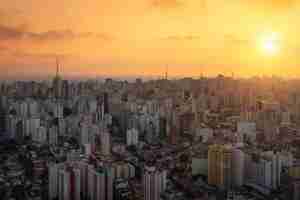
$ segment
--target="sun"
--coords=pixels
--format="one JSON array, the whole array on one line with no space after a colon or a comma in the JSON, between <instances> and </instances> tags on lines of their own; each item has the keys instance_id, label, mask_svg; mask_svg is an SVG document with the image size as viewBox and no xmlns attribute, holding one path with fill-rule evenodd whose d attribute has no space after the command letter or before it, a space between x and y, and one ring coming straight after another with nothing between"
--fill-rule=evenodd
<instances>
[{"instance_id":1,"label":"sun","mask_svg":"<svg viewBox=\"0 0 300 200\"><path fill-rule=\"evenodd\" d=\"M271 34L266 34L261 37L260 40L260 48L263 54L270 56L273 56L278 54L280 50L280 48L278 34L274 33L269 33Z\"/></svg>"},{"instance_id":2,"label":"sun","mask_svg":"<svg viewBox=\"0 0 300 200\"><path fill-rule=\"evenodd\" d=\"M270 54L268 55L273 55L278 54L279 50L278 44L275 44L277 43L271 40L267 40L265 41L264 41L262 45L263 45L262 47L265 53Z\"/></svg>"}]
</instances>

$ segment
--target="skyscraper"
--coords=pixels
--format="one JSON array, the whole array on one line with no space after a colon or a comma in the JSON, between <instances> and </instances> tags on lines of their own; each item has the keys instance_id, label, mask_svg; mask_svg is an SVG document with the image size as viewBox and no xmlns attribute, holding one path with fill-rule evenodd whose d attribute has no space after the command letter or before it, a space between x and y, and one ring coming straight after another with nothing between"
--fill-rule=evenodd
<instances>
[{"instance_id":1,"label":"skyscraper","mask_svg":"<svg viewBox=\"0 0 300 200\"><path fill-rule=\"evenodd\" d=\"M146 166L144 170L143 181L144 196L144 200L158 200L160 199L160 195L165 191L166 187L166 172L167 171L155 169L157 168L153 166L150 167Z\"/></svg>"},{"instance_id":2,"label":"skyscraper","mask_svg":"<svg viewBox=\"0 0 300 200\"><path fill-rule=\"evenodd\" d=\"M104 92L103 96L103 100L104 114L107 114L109 112L108 99L108 93L106 92Z\"/></svg>"},{"instance_id":3,"label":"skyscraper","mask_svg":"<svg viewBox=\"0 0 300 200\"><path fill-rule=\"evenodd\" d=\"M101 153L104 155L110 155L111 151L111 137L110 133L106 130L102 132L101 143Z\"/></svg>"},{"instance_id":4,"label":"skyscraper","mask_svg":"<svg viewBox=\"0 0 300 200\"><path fill-rule=\"evenodd\" d=\"M50 164L49 169L49 200L51 200L57 198L60 200L80 200L81 198L81 188L82 180L81 182L82 177L80 167L79 169L77 165L70 165L69 163L65 164L63 163L59 163L61 164Z\"/></svg>"},{"instance_id":5,"label":"skyscraper","mask_svg":"<svg viewBox=\"0 0 300 200\"><path fill-rule=\"evenodd\" d=\"M105 174L102 168L101 170L97 170L95 174L96 189L95 192L95 199L93 200L105 200L106 198L106 179Z\"/></svg>"},{"instance_id":6,"label":"skyscraper","mask_svg":"<svg viewBox=\"0 0 300 200\"><path fill-rule=\"evenodd\" d=\"M126 133L126 144L129 146L134 145L135 147L138 143L138 134L139 134L137 129L133 128L132 129L128 129Z\"/></svg>"},{"instance_id":7,"label":"skyscraper","mask_svg":"<svg viewBox=\"0 0 300 200\"><path fill-rule=\"evenodd\" d=\"M106 197L107 200L113 200L114 188L115 173L113 168L111 167L113 166L107 166L106 169Z\"/></svg>"},{"instance_id":8,"label":"skyscraper","mask_svg":"<svg viewBox=\"0 0 300 200\"><path fill-rule=\"evenodd\" d=\"M86 197L91 200L113 200L113 183L115 178L113 169L112 169L110 165L106 166L98 167L94 168L92 165L88 165L87 174L87 181L85 181L87 184L87 195L83 194L84 197ZM81 170L82 172L86 170L86 166Z\"/></svg>"},{"instance_id":9,"label":"skyscraper","mask_svg":"<svg viewBox=\"0 0 300 200\"><path fill-rule=\"evenodd\" d=\"M71 200L71 185L70 172L66 171L62 169L58 171L58 188L59 186L58 193L58 199L61 200Z\"/></svg>"},{"instance_id":10,"label":"skyscraper","mask_svg":"<svg viewBox=\"0 0 300 200\"><path fill-rule=\"evenodd\" d=\"M53 89L54 97L57 99L61 98L62 94L62 80L59 73L60 73L60 68L58 59L56 59L56 74L53 80Z\"/></svg>"},{"instance_id":11,"label":"skyscraper","mask_svg":"<svg viewBox=\"0 0 300 200\"><path fill-rule=\"evenodd\" d=\"M53 164L49 166L48 173L49 187L48 191L49 196L49 200L51 200L57 197L58 195L58 166L59 165Z\"/></svg>"},{"instance_id":12,"label":"skyscraper","mask_svg":"<svg viewBox=\"0 0 300 200\"><path fill-rule=\"evenodd\" d=\"M234 150L233 148L232 161L232 171L233 175L232 179L233 183L233 186L239 187L243 185L244 183L244 175L245 155L243 151L237 148L235 148Z\"/></svg>"},{"instance_id":13,"label":"skyscraper","mask_svg":"<svg viewBox=\"0 0 300 200\"><path fill-rule=\"evenodd\" d=\"M63 80L62 83L62 97L65 99L69 99L70 93L69 85L68 80Z\"/></svg>"},{"instance_id":14,"label":"skyscraper","mask_svg":"<svg viewBox=\"0 0 300 200\"><path fill-rule=\"evenodd\" d=\"M88 175L87 179L88 179L87 195L88 199L94 200L95 198L96 183L95 176L95 170L93 166L89 165L88 168Z\"/></svg>"},{"instance_id":15,"label":"skyscraper","mask_svg":"<svg viewBox=\"0 0 300 200\"><path fill-rule=\"evenodd\" d=\"M232 185L232 149L230 146L220 145L213 145L209 147L208 158L208 183L214 185L219 186L225 188L230 188Z\"/></svg>"}]
</instances>

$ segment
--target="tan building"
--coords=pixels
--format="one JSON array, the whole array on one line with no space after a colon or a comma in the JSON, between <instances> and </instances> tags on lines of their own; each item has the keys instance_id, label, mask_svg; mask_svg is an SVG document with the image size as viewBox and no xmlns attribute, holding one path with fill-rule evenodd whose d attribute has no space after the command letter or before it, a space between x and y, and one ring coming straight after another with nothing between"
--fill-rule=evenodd
<instances>
[{"instance_id":1,"label":"tan building","mask_svg":"<svg viewBox=\"0 0 300 200\"><path fill-rule=\"evenodd\" d=\"M231 146L219 145L212 145L209 147L208 156L208 183L212 185L215 185L221 187L227 188L231 187L232 183L232 162L233 150Z\"/></svg>"},{"instance_id":2,"label":"tan building","mask_svg":"<svg viewBox=\"0 0 300 200\"><path fill-rule=\"evenodd\" d=\"M290 177L294 179L300 179L300 165L295 165L290 167L289 166L288 172Z\"/></svg>"}]
</instances>

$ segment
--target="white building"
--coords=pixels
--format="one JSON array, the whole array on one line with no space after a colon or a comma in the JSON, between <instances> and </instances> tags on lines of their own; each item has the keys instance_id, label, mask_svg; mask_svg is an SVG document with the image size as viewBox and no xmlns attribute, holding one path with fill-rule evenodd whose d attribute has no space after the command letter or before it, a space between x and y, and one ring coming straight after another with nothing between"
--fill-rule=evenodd
<instances>
[{"instance_id":1,"label":"white building","mask_svg":"<svg viewBox=\"0 0 300 200\"><path fill-rule=\"evenodd\" d=\"M59 104L61 103L55 102L56 103L52 104L52 108L53 112L55 118L63 118L63 105Z\"/></svg>"},{"instance_id":2,"label":"white building","mask_svg":"<svg viewBox=\"0 0 300 200\"><path fill-rule=\"evenodd\" d=\"M19 120L18 118L12 115L9 115L6 119L6 126L7 132L11 139L12 138L16 138L17 134L17 124Z\"/></svg>"},{"instance_id":3,"label":"white building","mask_svg":"<svg viewBox=\"0 0 300 200\"><path fill-rule=\"evenodd\" d=\"M24 117L28 117L28 106L26 102L20 102L22 103L18 104L18 111L17 112L20 116Z\"/></svg>"},{"instance_id":4,"label":"white building","mask_svg":"<svg viewBox=\"0 0 300 200\"><path fill-rule=\"evenodd\" d=\"M29 121L29 132L31 136L31 138L35 137L36 134L37 136L40 126L40 119L38 118L30 118Z\"/></svg>"},{"instance_id":5,"label":"white building","mask_svg":"<svg viewBox=\"0 0 300 200\"><path fill-rule=\"evenodd\" d=\"M245 155L243 151L237 148L235 148L233 149L232 158L232 180L233 186L239 187L243 185L244 183L244 173Z\"/></svg>"},{"instance_id":6,"label":"white building","mask_svg":"<svg viewBox=\"0 0 300 200\"><path fill-rule=\"evenodd\" d=\"M80 129L79 130L79 134L80 140L79 140L81 144L81 145L90 144L89 137L89 128L87 124L85 123L81 123Z\"/></svg>"},{"instance_id":7,"label":"white building","mask_svg":"<svg viewBox=\"0 0 300 200\"><path fill-rule=\"evenodd\" d=\"M48 178L49 182L48 186L49 186L48 192L49 196L49 200L51 200L57 197L58 197L58 174L59 166L61 165L55 164L50 164L48 168Z\"/></svg>"},{"instance_id":8,"label":"white building","mask_svg":"<svg viewBox=\"0 0 300 200\"><path fill-rule=\"evenodd\" d=\"M139 140L138 131L137 129L133 128L128 130L127 129L126 136L126 144L129 146L134 145L134 146L138 145Z\"/></svg>"},{"instance_id":9,"label":"white building","mask_svg":"<svg viewBox=\"0 0 300 200\"><path fill-rule=\"evenodd\" d=\"M28 104L28 113L30 117L37 117L39 112L39 106L37 102L35 101L29 101Z\"/></svg>"},{"instance_id":10,"label":"white building","mask_svg":"<svg viewBox=\"0 0 300 200\"><path fill-rule=\"evenodd\" d=\"M256 137L256 123L254 122L250 122L244 121L246 122L238 122L237 125L237 132L243 136L244 136L248 139L252 141L255 141Z\"/></svg>"},{"instance_id":11,"label":"white building","mask_svg":"<svg viewBox=\"0 0 300 200\"><path fill-rule=\"evenodd\" d=\"M267 151L269 152L264 152L263 155L267 156L271 163L271 186L273 189L277 189L280 185L281 181L281 177L282 163L281 157L279 153L275 153L272 151Z\"/></svg>"},{"instance_id":12,"label":"white building","mask_svg":"<svg viewBox=\"0 0 300 200\"><path fill-rule=\"evenodd\" d=\"M47 142L47 129L45 127L41 126L40 126L37 131L33 136L32 134L32 140L40 143L44 143Z\"/></svg>"},{"instance_id":13,"label":"white building","mask_svg":"<svg viewBox=\"0 0 300 200\"><path fill-rule=\"evenodd\" d=\"M51 145L57 145L58 143L58 128L57 126L53 126L49 128L48 135L48 143Z\"/></svg>"},{"instance_id":14,"label":"white building","mask_svg":"<svg viewBox=\"0 0 300 200\"><path fill-rule=\"evenodd\" d=\"M255 180L257 184L262 185L266 187L271 187L271 162L269 160L261 159L260 158L259 162L255 163L256 174L255 175Z\"/></svg>"},{"instance_id":15,"label":"white building","mask_svg":"<svg viewBox=\"0 0 300 200\"><path fill-rule=\"evenodd\" d=\"M71 200L71 196L70 194L71 190L70 173L62 169L58 171L58 187L59 185L58 194L58 199L61 200Z\"/></svg>"},{"instance_id":16,"label":"white building","mask_svg":"<svg viewBox=\"0 0 300 200\"><path fill-rule=\"evenodd\" d=\"M81 173L80 168L74 168L73 171L73 179L74 183L73 184L74 190L74 194L72 194L74 199L75 200L81 200L81 180L82 176Z\"/></svg>"},{"instance_id":17,"label":"white building","mask_svg":"<svg viewBox=\"0 0 300 200\"><path fill-rule=\"evenodd\" d=\"M92 99L88 101L88 109L89 113L95 113L97 110L97 104L98 102L94 99Z\"/></svg>"},{"instance_id":18,"label":"white building","mask_svg":"<svg viewBox=\"0 0 300 200\"><path fill-rule=\"evenodd\" d=\"M198 128L196 129L195 138L196 140L200 140L201 137L202 141L203 143L204 141L204 143L208 141L209 139L213 138L213 130L210 128Z\"/></svg>"}]
</instances>

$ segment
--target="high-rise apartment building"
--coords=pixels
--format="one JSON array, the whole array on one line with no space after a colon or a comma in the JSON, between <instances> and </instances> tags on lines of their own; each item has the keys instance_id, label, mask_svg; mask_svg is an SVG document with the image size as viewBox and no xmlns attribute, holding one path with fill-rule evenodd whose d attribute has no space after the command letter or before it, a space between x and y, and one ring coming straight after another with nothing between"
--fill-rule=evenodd
<instances>
[{"instance_id":1,"label":"high-rise apartment building","mask_svg":"<svg viewBox=\"0 0 300 200\"><path fill-rule=\"evenodd\" d=\"M144 196L144 200L160 200L160 195L165 191L166 187L166 180L167 176L166 171L163 170L161 171L152 166L153 167L148 167L146 166L144 170L143 181Z\"/></svg>"},{"instance_id":2,"label":"high-rise apartment building","mask_svg":"<svg viewBox=\"0 0 300 200\"><path fill-rule=\"evenodd\" d=\"M110 133L106 130L102 132L101 135L102 135L101 140L101 153L104 155L110 155L111 153L111 137Z\"/></svg>"},{"instance_id":3,"label":"high-rise apartment building","mask_svg":"<svg viewBox=\"0 0 300 200\"><path fill-rule=\"evenodd\" d=\"M51 200L57 198L60 200L79 200L81 199L82 177L80 168L76 165L71 165L68 163L65 164L63 163L59 164L50 164L49 169L49 200Z\"/></svg>"},{"instance_id":4,"label":"high-rise apartment building","mask_svg":"<svg viewBox=\"0 0 300 200\"><path fill-rule=\"evenodd\" d=\"M209 147L208 158L208 183L214 185L219 186L225 188L230 188L232 185L232 166L233 154L233 150L231 146L219 145L213 145Z\"/></svg>"}]
</instances>

